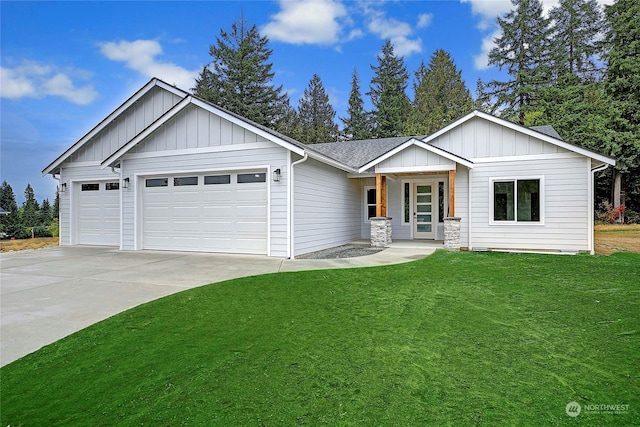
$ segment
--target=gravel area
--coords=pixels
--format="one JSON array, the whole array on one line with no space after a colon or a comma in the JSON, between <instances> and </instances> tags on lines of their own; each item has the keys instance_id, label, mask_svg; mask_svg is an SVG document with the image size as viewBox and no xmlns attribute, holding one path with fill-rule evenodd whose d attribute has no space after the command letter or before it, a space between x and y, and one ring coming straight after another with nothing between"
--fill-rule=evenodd
<instances>
[{"instance_id":1,"label":"gravel area","mask_svg":"<svg viewBox=\"0 0 640 427\"><path fill-rule=\"evenodd\" d=\"M324 250L297 256L298 259L326 259L349 258L371 255L384 250L384 248L374 248L368 245L361 245L349 244Z\"/></svg>"}]
</instances>

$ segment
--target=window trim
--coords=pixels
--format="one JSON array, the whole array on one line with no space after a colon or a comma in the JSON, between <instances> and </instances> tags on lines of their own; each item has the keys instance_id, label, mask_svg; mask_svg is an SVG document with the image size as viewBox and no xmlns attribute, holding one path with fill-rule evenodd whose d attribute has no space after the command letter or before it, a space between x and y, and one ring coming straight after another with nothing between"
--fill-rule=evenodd
<instances>
[{"instance_id":1,"label":"window trim","mask_svg":"<svg viewBox=\"0 0 640 427\"><path fill-rule=\"evenodd\" d=\"M545 226L545 184L544 175L537 175L535 176L521 176L493 177L489 178L489 225L492 226L503 226L501 225L511 226L515 225L520 226L526 225L531 226ZM539 180L539 197L540 221L517 221L517 182L526 180ZM494 205L495 201L494 196L494 182L514 182L514 220L510 220L498 221L494 220Z\"/></svg>"},{"instance_id":2,"label":"window trim","mask_svg":"<svg viewBox=\"0 0 640 427\"><path fill-rule=\"evenodd\" d=\"M376 204L369 204L368 201L368 190L376 190L376 186L364 186L364 195L363 199L364 205L363 203L364 209L363 215L365 223L370 223L370 220L368 216L368 210L370 206L376 206Z\"/></svg>"}]
</instances>

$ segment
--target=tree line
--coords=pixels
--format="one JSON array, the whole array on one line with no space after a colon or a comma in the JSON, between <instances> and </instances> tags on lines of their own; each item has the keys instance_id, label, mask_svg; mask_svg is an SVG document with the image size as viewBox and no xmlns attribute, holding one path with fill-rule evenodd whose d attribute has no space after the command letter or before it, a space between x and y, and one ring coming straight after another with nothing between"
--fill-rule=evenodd
<instances>
[{"instance_id":1,"label":"tree line","mask_svg":"<svg viewBox=\"0 0 640 427\"><path fill-rule=\"evenodd\" d=\"M540 0L512 0L513 9L503 17L496 18L502 32L489 55L489 64L507 72L506 80L478 81L474 101L449 53L439 48L413 74L413 99L407 95L410 78L403 58L396 55L392 43L385 41L375 63L370 65L373 75L366 93L373 108L366 112L360 78L356 69L351 72L351 86L346 117L340 117L342 129L336 123L336 115L319 75L314 74L295 109L281 86L274 86L269 38L260 35L256 25L248 25L242 17L227 30L223 29L210 49L211 62L204 66L192 90L195 95L304 143L315 143L430 134L474 109L478 109L526 126L552 125L566 141L617 158L617 165L601 174L598 198L612 200L616 209L622 201L621 193L626 193L626 205L640 212L640 3L635 0L617 0L602 11L595 0L563 0L545 16Z\"/></svg>"},{"instance_id":2,"label":"tree line","mask_svg":"<svg viewBox=\"0 0 640 427\"><path fill-rule=\"evenodd\" d=\"M0 187L0 206L6 213L0 216L0 233L4 233L7 237L14 237L20 239L34 237L57 237L59 229L59 224L58 222L60 201L58 192L56 192L56 197L52 205L46 197L40 204L36 199L34 191L29 183L24 190L24 202L19 208L16 201L15 194L10 184L5 180Z\"/></svg>"}]
</instances>

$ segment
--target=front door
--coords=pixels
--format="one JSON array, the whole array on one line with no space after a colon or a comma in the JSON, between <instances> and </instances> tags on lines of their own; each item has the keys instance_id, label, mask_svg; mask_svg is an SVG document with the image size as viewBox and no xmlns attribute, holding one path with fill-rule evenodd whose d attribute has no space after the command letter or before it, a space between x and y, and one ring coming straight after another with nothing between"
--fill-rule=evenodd
<instances>
[{"instance_id":1,"label":"front door","mask_svg":"<svg viewBox=\"0 0 640 427\"><path fill-rule=\"evenodd\" d=\"M431 183L414 183L413 214L413 237L416 239L435 239L434 220L434 199L433 194L435 186Z\"/></svg>"}]
</instances>

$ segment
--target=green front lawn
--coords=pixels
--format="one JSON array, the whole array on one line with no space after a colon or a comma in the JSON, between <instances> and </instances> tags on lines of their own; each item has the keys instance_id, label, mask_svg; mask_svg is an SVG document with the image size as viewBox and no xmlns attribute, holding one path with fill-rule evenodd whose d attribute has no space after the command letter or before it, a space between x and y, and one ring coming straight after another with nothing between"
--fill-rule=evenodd
<instances>
[{"instance_id":1,"label":"green front lawn","mask_svg":"<svg viewBox=\"0 0 640 427\"><path fill-rule=\"evenodd\" d=\"M424 425L640 425L640 255L624 253L608 256L561 256L489 253L456 253L440 251L426 259L402 265L364 269L318 271L257 276L205 286L149 303L96 324L1 369L1 426L100 425L204 426L385 425L403 426ZM620 414L586 413L587 405L615 405L630 405ZM576 418L569 417L564 409L571 400L582 404L582 413Z\"/></svg>"}]
</instances>

